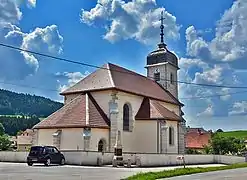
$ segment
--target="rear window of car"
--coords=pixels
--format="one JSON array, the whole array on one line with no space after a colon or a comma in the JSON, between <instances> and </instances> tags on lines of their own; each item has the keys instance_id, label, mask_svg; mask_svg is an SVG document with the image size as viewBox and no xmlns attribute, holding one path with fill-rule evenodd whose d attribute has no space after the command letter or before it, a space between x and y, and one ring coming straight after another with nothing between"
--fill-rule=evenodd
<instances>
[{"instance_id":1,"label":"rear window of car","mask_svg":"<svg viewBox=\"0 0 247 180\"><path fill-rule=\"evenodd\" d=\"M44 147L34 146L36 147L31 147L30 152L30 154L36 155L34 154L40 154L44 152Z\"/></svg>"}]
</instances>

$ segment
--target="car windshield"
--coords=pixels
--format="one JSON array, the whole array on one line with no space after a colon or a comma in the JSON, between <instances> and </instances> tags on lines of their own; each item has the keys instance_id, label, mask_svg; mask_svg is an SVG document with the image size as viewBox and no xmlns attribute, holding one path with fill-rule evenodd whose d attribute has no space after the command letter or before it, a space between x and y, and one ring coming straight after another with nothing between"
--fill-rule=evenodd
<instances>
[{"instance_id":1,"label":"car windshield","mask_svg":"<svg viewBox=\"0 0 247 180\"><path fill-rule=\"evenodd\" d=\"M40 154L44 152L44 147L40 147L36 146L35 147L31 147L30 154L31 155L33 155Z\"/></svg>"}]
</instances>

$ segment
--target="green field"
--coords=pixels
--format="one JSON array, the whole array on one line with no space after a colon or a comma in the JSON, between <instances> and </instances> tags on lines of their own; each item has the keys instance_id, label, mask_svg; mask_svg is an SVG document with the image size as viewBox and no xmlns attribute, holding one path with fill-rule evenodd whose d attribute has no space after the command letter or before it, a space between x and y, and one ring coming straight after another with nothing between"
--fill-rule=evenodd
<instances>
[{"instance_id":1,"label":"green field","mask_svg":"<svg viewBox=\"0 0 247 180\"><path fill-rule=\"evenodd\" d=\"M19 118L23 116L21 115L0 115L0 117L14 117ZM27 118L31 118L29 116L25 116Z\"/></svg>"},{"instance_id":2,"label":"green field","mask_svg":"<svg viewBox=\"0 0 247 180\"><path fill-rule=\"evenodd\" d=\"M234 131L222 132L216 133L219 134L220 136L227 137L234 137L242 139L247 139L247 130L240 130L238 131Z\"/></svg>"},{"instance_id":3,"label":"green field","mask_svg":"<svg viewBox=\"0 0 247 180\"><path fill-rule=\"evenodd\" d=\"M23 116L21 115L0 115L0 117L12 117L21 118ZM42 120L46 118L43 117L38 118L40 119L41 122ZM30 116L25 116L26 118L30 118Z\"/></svg>"}]
</instances>

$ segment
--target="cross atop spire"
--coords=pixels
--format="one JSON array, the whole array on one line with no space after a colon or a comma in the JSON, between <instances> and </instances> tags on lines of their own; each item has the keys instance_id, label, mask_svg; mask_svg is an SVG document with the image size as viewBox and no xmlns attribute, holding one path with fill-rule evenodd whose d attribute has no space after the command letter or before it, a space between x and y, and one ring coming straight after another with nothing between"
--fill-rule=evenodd
<instances>
[{"instance_id":1,"label":"cross atop spire","mask_svg":"<svg viewBox=\"0 0 247 180\"><path fill-rule=\"evenodd\" d=\"M161 41L159 45L160 48L164 48L166 45L164 43L164 20L165 20L164 16L164 12L162 10L161 14L161 18L160 19L161 23L160 27L161 31L160 35L161 37Z\"/></svg>"}]
</instances>

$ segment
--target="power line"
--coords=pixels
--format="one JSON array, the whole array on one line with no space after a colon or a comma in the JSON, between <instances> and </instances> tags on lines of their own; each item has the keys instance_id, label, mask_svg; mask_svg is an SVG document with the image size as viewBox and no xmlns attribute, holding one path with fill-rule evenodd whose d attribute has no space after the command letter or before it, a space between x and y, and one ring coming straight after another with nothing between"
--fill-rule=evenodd
<instances>
[{"instance_id":1,"label":"power line","mask_svg":"<svg viewBox=\"0 0 247 180\"><path fill-rule=\"evenodd\" d=\"M181 100L189 100L202 99L216 97L231 95L245 93L247 93L247 91L239 91L237 92L228 93L222 94L218 94L206 96L200 96L192 97L188 97L178 98ZM19 84L12 83L0 81L0 84L4 84L16 86L35 89L41 90L50 91L61 93L59 90L51 89L43 88L35 86L31 86L27 85Z\"/></svg>"},{"instance_id":2,"label":"power line","mask_svg":"<svg viewBox=\"0 0 247 180\"><path fill-rule=\"evenodd\" d=\"M236 92L222 94L218 94L205 96L199 96L193 97L179 98L180 99L186 100L201 99L210 98L214 97L218 97L230 95L238 94L247 93L247 91L240 91Z\"/></svg>"},{"instance_id":3,"label":"power line","mask_svg":"<svg viewBox=\"0 0 247 180\"><path fill-rule=\"evenodd\" d=\"M62 61L66 62L80 65L85 66L101 69L110 70L110 69L103 67L98 66L86 63L78 62L79 61L74 61L69 59L58 57L37 52L28 50L21 48L10 45L5 44L1 43L0 42L0 46L13 49L20 51L29 52L27 53L35 54L41 56L50 58L55 60ZM173 80L173 82L184 84L194 85L201 86L211 87L222 88L243 89L247 89L247 86L237 86L221 85L211 84L195 83L191 82L177 81ZM127 74L136 75L136 76L139 74L133 74L132 72L128 72L117 70L111 70L114 71ZM170 81L171 80L161 78L161 80L168 81ZM155 79L152 77L147 77L153 79Z\"/></svg>"}]
</instances>

